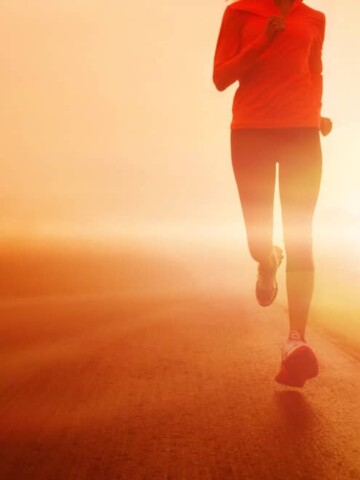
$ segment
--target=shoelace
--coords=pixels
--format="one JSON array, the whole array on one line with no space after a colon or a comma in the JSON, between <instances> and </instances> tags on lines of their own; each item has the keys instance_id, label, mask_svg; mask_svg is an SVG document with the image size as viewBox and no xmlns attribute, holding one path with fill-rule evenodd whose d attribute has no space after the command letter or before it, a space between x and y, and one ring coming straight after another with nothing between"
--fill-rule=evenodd
<instances>
[{"instance_id":1,"label":"shoelace","mask_svg":"<svg viewBox=\"0 0 360 480\"><path fill-rule=\"evenodd\" d=\"M304 340L301 336L296 330L292 330L289 335L288 340L293 341L304 341Z\"/></svg>"}]
</instances>

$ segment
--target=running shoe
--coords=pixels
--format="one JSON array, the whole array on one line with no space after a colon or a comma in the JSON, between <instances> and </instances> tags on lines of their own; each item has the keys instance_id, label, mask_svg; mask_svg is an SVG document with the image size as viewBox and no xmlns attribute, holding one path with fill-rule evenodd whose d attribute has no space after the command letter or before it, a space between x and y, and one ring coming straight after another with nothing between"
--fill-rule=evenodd
<instances>
[{"instance_id":1,"label":"running shoe","mask_svg":"<svg viewBox=\"0 0 360 480\"><path fill-rule=\"evenodd\" d=\"M275 379L278 383L293 387L303 387L305 381L317 376L319 371L318 362L315 354L312 349L300 335L297 331L293 330L290 334L288 339L283 346L282 351L282 360L280 370Z\"/></svg>"},{"instance_id":2,"label":"running shoe","mask_svg":"<svg viewBox=\"0 0 360 480\"><path fill-rule=\"evenodd\" d=\"M282 262L283 257L283 253L281 248L274 246L270 256L270 265L266 266L259 264L258 268L258 272L256 286L256 297L259 305L264 307L272 304L277 296L278 288L276 277L277 270Z\"/></svg>"}]
</instances>

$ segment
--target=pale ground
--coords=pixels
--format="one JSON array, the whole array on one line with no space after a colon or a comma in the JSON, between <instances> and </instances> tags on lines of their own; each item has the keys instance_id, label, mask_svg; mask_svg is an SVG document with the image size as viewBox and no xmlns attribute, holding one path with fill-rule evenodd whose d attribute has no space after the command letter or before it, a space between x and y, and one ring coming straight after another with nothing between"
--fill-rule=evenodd
<instances>
[{"instance_id":1,"label":"pale ground","mask_svg":"<svg viewBox=\"0 0 360 480\"><path fill-rule=\"evenodd\" d=\"M317 321L315 313L327 317L338 315L332 305L328 310L318 290L308 338L320 357L320 376L298 390L284 388L273 382L280 361L279 348L286 334L286 305L283 289L274 307L267 309L258 308L253 298L254 268L250 260L227 249L164 245L145 249L142 243L112 245L81 243L75 244L40 242L35 245L18 245L2 249L1 305L0 420L0 480L90 479L99 480L173 480L320 479L360 480L360 417L358 405L360 390L360 369L357 357L359 338L342 337L332 329L324 329L324 318ZM342 299L331 289L330 297L340 305ZM351 314L360 312L354 304Z\"/></svg>"}]
</instances>

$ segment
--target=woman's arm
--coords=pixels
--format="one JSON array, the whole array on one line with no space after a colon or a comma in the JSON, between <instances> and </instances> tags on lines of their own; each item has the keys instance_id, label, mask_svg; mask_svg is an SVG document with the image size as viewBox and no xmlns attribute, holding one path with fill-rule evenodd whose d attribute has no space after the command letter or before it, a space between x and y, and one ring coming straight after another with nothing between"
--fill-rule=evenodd
<instances>
[{"instance_id":1,"label":"woman's arm","mask_svg":"<svg viewBox=\"0 0 360 480\"><path fill-rule=\"evenodd\" d=\"M322 60L322 52L324 40L326 20L325 15L320 13L317 28L317 34L310 53L309 62L309 66L311 75L314 103L318 109L320 120L320 130L323 136L327 136L332 130L332 123L331 119L321 116L323 85L323 77L322 73L323 69Z\"/></svg>"},{"instance_id":2,"label":"woman's arm","mask_svg":"<svg viewBox=\"0 0 360 480\"><path fill-rule=\"evenodd\" d=\"M314 103L318 108L320 113L322 105L323 83L323 78L322 51L324 39L325 31L325 15L320 14L317 27L317 34L315 38L310 52L309 63L313 93Z\"/></svg>"},{"instance_id":3,"label":"woman's arm","mask_svg":"<svg viewBox=\"0 0 360 480\"><path fill-rule=\"evenodd\" d=\"M222 91L235 82L241 79L242 75L250 68L257 63L259 56L266 48L271 40L269 35L265 32L258 37L257 39L244 49L241 48L241 22L239 22L239 12L235 12L228 7L225 11L222 22L218 38L214 60L213 77L213 81L217 89Z\"/></svg>"}]
</instances>

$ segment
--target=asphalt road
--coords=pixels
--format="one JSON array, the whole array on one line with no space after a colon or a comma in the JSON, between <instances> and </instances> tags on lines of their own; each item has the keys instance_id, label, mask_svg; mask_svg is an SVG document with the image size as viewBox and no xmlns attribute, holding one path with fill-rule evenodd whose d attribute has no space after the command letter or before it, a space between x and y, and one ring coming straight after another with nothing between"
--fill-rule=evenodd
<instances>
[{"instance_id":1,"label":"asphalt road","mask_svg":"<svg viewBox=\"0 0 360 480\"><path fill-rule=\"evenodd\" d=\"M289 389L274 383L274 377L280 364L280 346L286 334L286 313L280 303L264 310L257 305L244 286L236 294L188 288L181 291L166 288L172 270L157 262L156 271L166 271L164 288L133 289L126 292L94 292L5 298L1 303L0 420L0 479L5 480L266 480L360 480L360 364L336 345L310 329L307 338L318 354L320 362L320 376L306 384L303 389Z\"/></svg>"}]
</instances>

